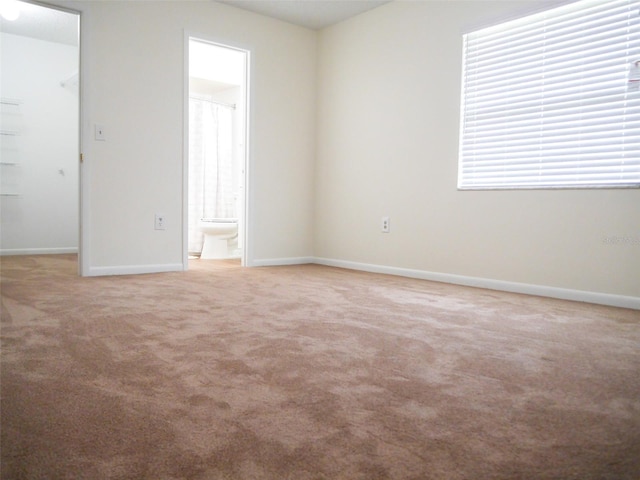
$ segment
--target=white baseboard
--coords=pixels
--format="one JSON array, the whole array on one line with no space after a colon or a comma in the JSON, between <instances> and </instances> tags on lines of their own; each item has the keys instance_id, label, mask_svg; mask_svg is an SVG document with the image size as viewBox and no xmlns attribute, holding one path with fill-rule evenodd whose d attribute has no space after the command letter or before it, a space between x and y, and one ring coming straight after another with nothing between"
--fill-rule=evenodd
<instances>
[{"instance_id":1,"label":"white baseboard","mask_svg":"<svg viewBox=\"0 0 640 480\"><path fill-rule=\"evenodd\" d=\"M633 309L640 310L640 297L627 296L554 287L451 274L371 264L318 257L288 257L284 258L260 259L251 261L248 267L299 265L312 263L348 269L407 277L473 287L554 298ZM170 264L96 267L90 267L86 276L125 275L182 271L187 268L181 263ZM22 250L18 254L16 250L4 251L0 250L0 255L20 255L37 254L32 250ZM78 249L72 250L63 249L64 251L48 251L36 253L76 253Z\"/></svg>"},{"instance_id":2,"label":"white baseboard","mask_svg":"<svg viewBox=\"0 0 640 480\"><path fill-rule=\"evenodd\" d=\"M324 258L314 258L312 263L355 270L395 275L467 286L561 299L634 309L640 310L640 297L626 296L537 285L450 274L369 264Z\"/></svg>"},{"instance_id":3,"label":"white baseboard","mask_svg":"<svg viewBox=\"0 0 640 480\"><path fill-rule=\"evenodd\" d=\"M78 247L62 247L60 248L37 248L15 249L0 249L0 256L25 255L41 255L64 254L78 254Z\"/></svg>"},{"instance_id":4,"label":"white baseboard","mask_svg":"<svg viewBox=\"0 0 640 480\"><path fill-rule=\"evenodd\" d=\"M298 265L303 264L316 263L314 257L290 257L286 258L264 259L255 259L249 263L248 267L273 266Z\"/></svg>"},{"instance_id":5,"label":"white baseboard","mask_svg":"<svg viewBox=\"0 0 640 480\"><path fill-rule=\"evenodd\" d=\"M176 263L174 264L137 265L116 266L98 267L93 266L89 268L86 276L102 276L125 275L129 275L155 273L159 273L184 271L185 269L182 263Z\"/></svg>"}]
</instances>

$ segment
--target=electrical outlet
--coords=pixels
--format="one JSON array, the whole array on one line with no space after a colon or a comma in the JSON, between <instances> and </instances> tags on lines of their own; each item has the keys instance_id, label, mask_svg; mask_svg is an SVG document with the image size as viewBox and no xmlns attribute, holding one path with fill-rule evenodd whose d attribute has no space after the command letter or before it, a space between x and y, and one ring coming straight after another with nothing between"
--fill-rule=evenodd
<instances>
[{"instance_id":1,"label":"electrical outlet","mask_svg":"<svg viewBox=\"0 0 640 480\"><path fill-rule=\"evenodd\" d=\"M389 233L390 231L390 218L387 216L381 218L381 232L384 233Z\"/></svg>"},{"instance_id":2,"label":"electrical outlet","mask_svg":"<svg viewBox=\"0 0 640 480\"><path fill-rule=\"evenodd\" d=\"M166 223L166 219L164 215L160 214L156 214L155 217L155 230L165 230Z\"/></svg>"}]
</instances>

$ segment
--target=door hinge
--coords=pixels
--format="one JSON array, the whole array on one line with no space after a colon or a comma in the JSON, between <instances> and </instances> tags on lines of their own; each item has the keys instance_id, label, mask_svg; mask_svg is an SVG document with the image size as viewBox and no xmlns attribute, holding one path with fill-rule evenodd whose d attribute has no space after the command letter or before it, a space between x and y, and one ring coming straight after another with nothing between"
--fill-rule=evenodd
<instances>
[{"instance_id":1,"label":"door hinge","mask_svg":"<svg viewBox=\"0 0 640 480\"><path fill-rule=\"evenodd\" d=\"M84 160L83 153L80 153L80 161L82 164Z\"/></svg>"}]
</instances>

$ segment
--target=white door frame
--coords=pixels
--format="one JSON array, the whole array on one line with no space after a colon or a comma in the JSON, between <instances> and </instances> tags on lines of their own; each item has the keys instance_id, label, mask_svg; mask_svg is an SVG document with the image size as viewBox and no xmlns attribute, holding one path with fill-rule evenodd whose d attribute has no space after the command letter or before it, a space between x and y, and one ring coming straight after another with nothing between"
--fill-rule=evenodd
<instances>
[{"instance_id":1,"label":"white door frame","mask_svg":"<svg viewBox=\"0 0 640 480\"><path fill-rule=\"evenodd\" d=\"M183 251L183 270L188 270L188 210L189 156L189 43L191 39L211 44L217 47L225 48L242 52L246 54L245 75L243 88L244 104L244 158L243 167L244 175L243 224L241 228L243 244L241 255L241 266L248 266L252 265L252 244L249 233L252 225L251 216L253 210L251 199L250 167L251 163L250 135L252 120L251 109L251 94L252 84L251 77L252 53L251 49L245 46L215 38L205 34L185 31L184 36L184 64L183 123L184 127L183 134L183 237L182 245Z\"/></svg>"},{"instance_id":2,"label":"white door frame","mask_svg":"<svg viewBox=\"0 0 640 480\"><path fill-rule=\"evenodd\" d=\"M83 47L83 38L85 34L83 30L83 12L71 8L37 0L21 0L27 3L44 8L47 8L71 14L76 15L78 19L78 123L78 148L77 152L78 156L78 197L78 236L77 271L79 276L85 276L89 274L89 263L85 239L86 229L88 225L88 208L84 207L87 205L88 189L84 187L86 184L86 166L83 161L83 130L84 119L88 118L86 114L86 105L83 99L83 95L85 83L85 66L89 63L83 60L85 55Z\"/></svg>"}]
</instances>

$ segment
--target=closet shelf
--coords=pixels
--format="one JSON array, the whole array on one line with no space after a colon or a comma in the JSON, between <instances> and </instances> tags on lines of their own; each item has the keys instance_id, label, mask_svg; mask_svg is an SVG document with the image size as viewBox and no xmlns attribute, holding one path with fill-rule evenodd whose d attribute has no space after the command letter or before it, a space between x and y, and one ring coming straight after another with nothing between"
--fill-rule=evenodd
<instances>
[{"instance_id":1,"label":"closet shelf","mask_svg":"<svg viewBox=\"0 0 640 480\"><path fill-rule=\"evenodd\" d=\"M5 105L17 106L22 105L23 101L19 99L6 98L2 97L4 98L0 98L0 104Z\"/></svg>"}]
</instances>

